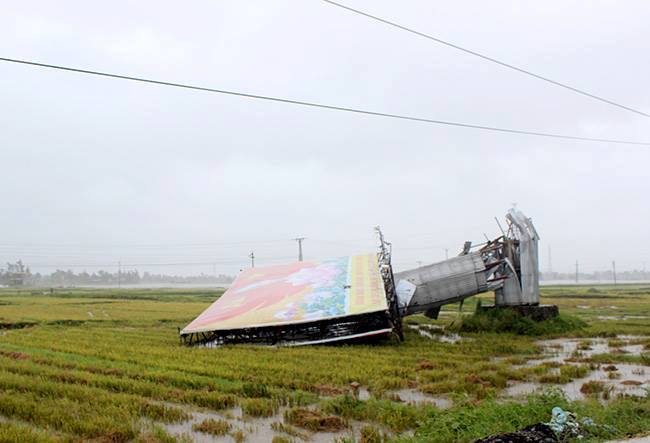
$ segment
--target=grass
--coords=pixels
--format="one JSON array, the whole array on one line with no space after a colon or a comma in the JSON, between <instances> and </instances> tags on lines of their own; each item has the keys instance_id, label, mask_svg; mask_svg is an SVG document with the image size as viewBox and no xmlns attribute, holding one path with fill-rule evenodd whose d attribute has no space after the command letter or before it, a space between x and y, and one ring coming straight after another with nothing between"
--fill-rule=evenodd
<instances>
[{"instance_id":1,"label":"grass","mask_svg":"<svg viewBox=\"0 0 650 443\"><path fill-rule=\"evenodd\" d=\"M483 332L514 333L519 335L540 336L555 334L562 334L572 332L583 328L587 326L586 322L576 317L564 314L558 316L544 321L535 321L521 315L515 311L510 309L490 309L476 312L473 316L464 317L457 328L460 332Z\"/></svg>"},{"instance_id":2,"label":"grass","mask_svg":"<svg viewBox=\"0 0 650 443\"><path fill-rule=\"evenodd\" d=\"M232 425L228 421L224 420L210 419L205 419L200 423L194 424L191 428L195 431L201 432L217 436L224 436L232 429Z\"/></svg>"},{"instance_id":3,"label":"grass","mask_svg":"<svg viewBox=\"0 0 650 443\"><path fill-rule=\"evenodd\" d=\"M403 431L407 429L416 427L419 420L423 419L433 407L417 407L387 400L378 399L372 398L367 401L362 401L348 395L324 401L322 405L323 410L334 415L361 421L374 422L382 425L395 432Z\"/></svg>"},{"instance_id":4,"label":"grass","mask_svg":"<svg viewBox=\"0 0 650 443\"><path fill-rule=\"evenodd\" d=\"M588 433L584 441L601 441L648 432L650 428L650 402L647 398L638 400L630 398L625 398L611 403L608 407L604 407L595 400L583 402L569 402L557 392L550 391L545 395L531 396L525 403L510 402L506 404L493 399L484 401L478 404L465 405L454 409L435 412L423 422L412 439L406 438L400 441L433 442L469 442L485 436L498 433L511 432L537 422L547 422L550 418L550 409L556 405L572 411L583 417L590 417L598 426L588 428ZM606 423L608 427L601 426Z\"/></svg>"},{"instance_id":5,"label":"grass","mask_svg":"<svg viewBox=\"0 0 650 443\"><path fill-rule=\"evenodd\" d=\"M605 384L601 381L592 380L585 383L581 385L580 391L585 394L597 394L603 392L605 389Z\"/></svg>"},{"instance_id":6,"label":"grass","mask_svg":"<svg viewBox=\"0 0 650 443\"><path fill-rule=\"evenodd\" d=\"M277 402L273 400L267 399L255 398L257 399L242 399L239 404L244 414L256 417L266 417L274 415L278 411L278 406Z\"/></svg>"},{"instance_id":7,"label":"grass","mask_svg":"<svg viewBox=\"0 0 650 443\"><path fill-rule=\"evenodd\" d=\"M385 438L381 431L374 427L370 426L363 426L360 431L360 436L359 443L383 443L385 440Z\"/></svg>"},{"instance_id":8,"label":"grass","mask_svg":"<svg viewBox=\"0 0 650 443\"><path fill-rule=\"evenodd\" d=\"M286 409L274 431L289 439L301 438L294 434L345 427L350 421L363 421L362 430L355 438L366 442L396 439L403 441L471 441L490 434L510 431L540 421L548 421L554 403L616 428L607 436L601 428L594 430L587 440L597 441L650 431L650 407L648 398L614 398L607 408L592 400L574 403L553 394L534 395L524 402L503 400L500 396L509 383L518 381L563 383L584 377L590 365L632 363L650 366L650 320L623 316L643 316L650 311L650 287L620 285L616 287L543 287L543 302L559 305L563 316L551 325L532 325L507 318L476 319L466 314L460 322L457 305L443 307L439 321L419 316L406 318L407 323L462 326L464 340L454 344L433 341L406 328L406 341L398 345L390 341L369 345L351 345L287 348L232 346L216 349L179 347L177 332L221 294L214 290L67 290L0 290L0 441L175 441L182 437L165 433L165 424L186 422L191 410L199 408L225 416L233 407L240 407L246 420L273 416ZM524 365L528 360L539 358L541 351L536 339L564 336L581 339L580 346L587 351L589 337L607 337L613 346L610 353L578 357L575 364ZM455 405L448 410L400 402L398 390L411 390L452 399ZM359 400L349 386L354 382L370 391L369 400ZM618 353L613 350L632 344L645 347L641 354ZM246 439L247 427L225 431L238 442ZM477 299L490 300L487 295L467 300L464 309L470 313ZM640 338L615 338L622 333ZM396 437L409 429L413 436ZM617 316L616 320L601 320L603 316Z\"/></svg>"}]
</instances>

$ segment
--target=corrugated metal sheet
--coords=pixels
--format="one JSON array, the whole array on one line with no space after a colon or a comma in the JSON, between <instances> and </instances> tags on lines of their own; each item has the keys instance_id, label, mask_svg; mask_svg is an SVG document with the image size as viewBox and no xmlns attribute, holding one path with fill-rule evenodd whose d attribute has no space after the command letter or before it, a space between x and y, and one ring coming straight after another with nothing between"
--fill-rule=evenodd
<instances>
[{"instance_id":1,"label":"corrugated metal sheet","mask_svg":"<svg viewBox=\"0 0 650 443\"><path fill-rule=\"evenodd\" d=\"M508 212L507 217L516 229L516 234L519 239L520 282L521 284L520 299L517 301L517 291L512 291L504 290L505 297L501 304L509 305L532 304L538 304L540 300L539 297L539 288L538 235L531 221L522 212L511 208Z\"/></svg>"},{"instance_id":2,"label":"corrugated metal sheet","mask_svg":"<svg viewBox=\"0 0 650 443\"><path fill-rule=\"evenodd\" d=\"M485 274L485 266L479 253L473 253L457 257L441 262L396 274L395 278L399 285L399 280L406 280L417 287L410 300L403 300L406 304L402 308L407 315L425 311L434 307L460 300L487 290L487 284Z\"/></svg>"}]
</instances>

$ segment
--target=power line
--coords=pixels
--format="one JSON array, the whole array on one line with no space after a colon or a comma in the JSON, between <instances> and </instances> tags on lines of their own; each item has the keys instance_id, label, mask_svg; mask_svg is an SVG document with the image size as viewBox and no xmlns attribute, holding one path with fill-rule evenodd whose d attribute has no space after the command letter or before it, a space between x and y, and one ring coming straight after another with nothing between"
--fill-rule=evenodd
<instances>
[{"instance_id":1,"label":"power line","mask_svg":"<svg viewBox=\"0 0 650 443\"><path fill-rule=\"evenodd\" d=\"M108 268L125 267L162 267L185 266L213 266L217 264L238 264L242 262L242 260L210 260L212 261L190 262L175 262L129 263L124 263L120 261L101 263L69 263L65 264L37 263L29 264L29 268L54 268L58 267L63 268L78 268L82 267L95 268L100 268L104 267ZM267 262L290 260L294 258L294 256L286 256L282 257L266 257L262 259Z\"/></svg>"},{"instance_id":2,"label":"power line","mask_svg":"<svg viewBox=\"0 0 650 443\"><path fill-rule=\"evenodd\" d=\"M47 68L92 75L153 84L228 95L261 100L347 112L382 117L440 125L482 130L505 133L561 139L632 145L650 146L650 142L639 142L635 141L574 136L543 132L521 130L450 121L372 111L354 108L281 98L199 86L135 77L56 65L46 64L37 62L0 57L0 61Z\"/></svg>"},{"instance_id":3,"label":"power line","mask_svg":"<svg viewBox=\"0 0 650 443\"><path fill-rule=\"evenodd\" d=\"M535 73L477 52L450 42L396 23L370 14L330 0L321 0L326 3L380 22L447 46L480 58L518 72L566 89L571 91L625 110L650 118L650 114L644 112L612 101L596 95Z\"/></svg>"},{"instance_id":4,"label":"power line","mask_svg":"<svg viewBox=\"0 0 650 443\"><path fill-rule=\"evenodd\" d=\"M67 248L80 248L78 247L89 248L104 247L112 249L116 247L141 248L180 248L226 246L235 245L261 244L284 243L291 241L286 239L278 239L274 240L254 240L232 241L217 242L195 243L151 244L108 244L84 243L80 244L64 243L59 243L55 244L49 243L40 244L32 243L0 243L0 249L5 248L27 248L50 249L62 247Z\"/></svg>"}]
</instances>

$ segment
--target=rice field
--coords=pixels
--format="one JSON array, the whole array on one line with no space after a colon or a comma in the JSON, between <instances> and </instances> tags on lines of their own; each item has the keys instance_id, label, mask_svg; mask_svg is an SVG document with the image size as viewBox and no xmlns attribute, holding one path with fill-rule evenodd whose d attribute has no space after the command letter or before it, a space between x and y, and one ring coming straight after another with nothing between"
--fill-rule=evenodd
<instances>
[{"instance_id":1,"label":"rice field","mask_svg":"<svg viewBox=\"0 0 650 443\"><path fill-rule=\"evenodd\" d=\"M288 348L233 346L214 349L180 347L177 328L182 328L221 294L210 290L114 289L0 290L0 441L16 442L83 441L112 442L235 441L366 441L467 441L549 420L551 407L559 405L597 422L582 441L605 441L650 433L650 401L648 394L650 362L650 287L621 285L591 287L544 287L543 302L559 305L565 322L583 326L561 334L552 328L535 332L537 336L497 332L464 332L477 299L488 302L488 296L468 300L460 314L457 305L446 306L438 321L419 316L407 319L405 343L389 339L374 344Z\"/></svg>"}]
</instances>

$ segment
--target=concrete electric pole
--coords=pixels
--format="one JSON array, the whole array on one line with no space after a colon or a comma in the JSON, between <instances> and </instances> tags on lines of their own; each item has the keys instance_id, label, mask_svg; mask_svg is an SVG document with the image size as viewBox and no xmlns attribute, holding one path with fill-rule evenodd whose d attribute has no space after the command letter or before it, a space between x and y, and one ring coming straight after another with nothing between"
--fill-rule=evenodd
<instances>
[{"instance_id":1,"label":"concrete electric pole","mask_svg":"<svg viewBox=\"0 0 650 443\"><path fill-rule=\"evenodd\" d=\"M298 242L298 261L303 261L303 254L302 243L304 239L305 241L305 237L298 237L293 239Z\"/></svg>"}]
</instances>

